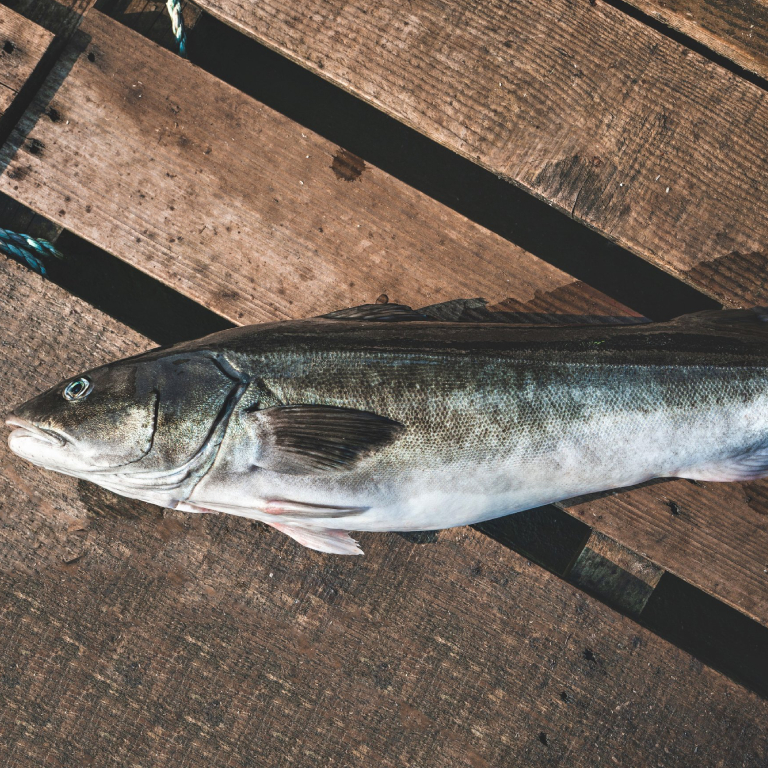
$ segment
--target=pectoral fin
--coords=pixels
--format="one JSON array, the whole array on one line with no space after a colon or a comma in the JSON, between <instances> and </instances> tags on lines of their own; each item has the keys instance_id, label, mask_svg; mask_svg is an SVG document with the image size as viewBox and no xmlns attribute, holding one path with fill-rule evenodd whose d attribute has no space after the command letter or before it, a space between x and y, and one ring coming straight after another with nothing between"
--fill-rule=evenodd
<instances>
[{"instance_id":1,"label":"pectoral fin","mask_svg":"<svg viewBox=\"0 0 768 768\"><path fill-rule=\"evenodd\" d=\"M332 554L351 555L360 555L364 554L362 550L347 531L336 529L328 529L299 524L270 522L271 526L289 536L304 546L311 549Z\"/></svg>"},{"instance_id":2,"label":"pectoral fin","mask_svg":"<svg viewBox=\"0 0 768 768\"><path fill-rule=\"evenodd\" d=\"M271 515L285 515L294 518L321 519L331 519L359 515L366 511L369 507L347 507L313 504L288 500L271 500L266 503L264 512Z\"/></svg>"},{"instance_id":3,"label":"pectoral fin","mask_svg":"<svg viewBox=\"0 0 768 768\"><path fill-rule=\"evenodd\" d=\"M175 508L181 511L197 513L215 513L220 512L232 514L262 521L311 549L332 554L353 555L362 555L363 552L346 530L324 528L301 522L290 522L264 521L262 516L254 513L252 509L233 505L204 502L196 503L188 502L177 502ZM287 501L270 501L258 511L273 515L287 514L295 517L301 514L312 515L317 519L324 517L345 516L362 512L365 508L326 507Z\"/></svg>"},{"instance_id":4,"label":"pectoral fin","mask_svg":"<svg viewBox=\"0 0 768 768\"><path fill-rule=\"evenodd\" d=\"M331 519L360 515L370 507L349 507L315 504L282 499L274 500L260 500L251 506L205 501L198 502L178 501L171 507L183 511L202 513L225 513L255 519L262 519L261 513L277 516L286 516L292 518L305 518L310 520Z\"/></svg>"},{"instance_id":5,"label":"pectoral fin","mask_svg":"<svg viewBox=\"0 0 768 768\"><path fill-rule=\"evenodd\" d=\"M352 507L314 504L283 499L261 500L250 506L244 506L235 504L206 501L196 502L185 501L176 503L174 507L180 511L233 514L254 519L262 519L261 513L277 516L286 516L292 519L303 518L310 520L331 519L360 515L370 508L364 506Z\"/></svg>"},{"instance_id":6,"label":"pectoral fin","mask_svg":"<svg viewBox=\"0 0 768 768\"><path fill-rule=\"evenodd\" d=\"M265 469L290 474L311 474L349 469L364 457L382 448L394 440L404 427L398 422L370 412L332 406L314 405L290 405L273 407L249 412L250 424L255 433L258 455L253 459L256 465Z\"/></svg>"}]
</instances>

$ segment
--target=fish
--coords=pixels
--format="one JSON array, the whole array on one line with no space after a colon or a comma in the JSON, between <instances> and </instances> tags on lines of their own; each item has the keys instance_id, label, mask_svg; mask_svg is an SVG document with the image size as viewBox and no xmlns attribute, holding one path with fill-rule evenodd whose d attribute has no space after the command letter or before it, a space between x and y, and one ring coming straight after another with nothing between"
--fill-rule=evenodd
<instances>
[{"instance_id":1,"label":"fish","mask_svg":"<svg viewBox=\"0 0 768 768\"><path fill-rule=\"evenodd\" d=\"M540 325L449 320L402 305L364 305L305 320L289 320L235 328L107 364L69 378L14 409L7 420L10 450L43 468L90 481L116 493L182 512L234 514L265 523L312 549L335 554L363 554L350 531L432 531L475 523L574 497L675 477L706 481L744 481L768 476L768 309L704 311L663 322L628 325Z\"/></svg>"}]
</instances>

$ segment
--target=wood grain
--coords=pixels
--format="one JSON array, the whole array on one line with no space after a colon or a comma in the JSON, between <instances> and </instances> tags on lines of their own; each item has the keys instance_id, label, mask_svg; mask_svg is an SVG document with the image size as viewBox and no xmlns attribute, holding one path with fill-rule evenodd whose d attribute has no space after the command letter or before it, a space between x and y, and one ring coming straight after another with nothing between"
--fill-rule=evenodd
<instances>
[{"instance_id":1,"label":"wood grain","mask_svg":"<svg viewBox=\"0 0 768 768\"><path fill-rule=\"evenodd\" d=\"M409 187L269 109L94 10L80 28L86 48L70 47L0 158L8 166L0 178L0 190L237 323L319 314L387 294L391 300L422 305L466 295L523 301L573 285L574 279Z\"/></svg>"},{"instance_id":2,"label":"wood grain","mask_svg":"<svg viewBox=\"0 0 768 768\"><path fill-rule=\"evenodd\" d=\"M0 118L8 109L41 60L53 38L51 33L6 7L0 7Z\"/></svg>"},{"instance_id":3,"label":"wood grain","mask_svg":"<svg viewBox=\"0 0 768 768\"><path fill-rule=\"evenodd\" d=\"M0 178L0 190L234 321L244 323L290 316L308 316L388 295L390 300L421 305L456 297L506 298L501 308L546 316L617 315L630 311L574 280L264 107L94 11L82 26L88 42L81 50L74 45L20 125L19 150L3 149L9 166ZM678 529L654 548L653 561L764 622L768 621L767 591L757 564L768 549L768 536L758 512L733 514L717 502L708 513L715 527ZM647 519L623 508L626 523L613 525L611 536L629 548L648 553ZM651 504L662 530L670 530L666 508ZM588 517L590 525L602 531L601 512ZM691 537L699 543L681 548Z\"/></svg>"},{"instance_id":4,"label":"wood grain","mask_svg":"<svg viewBox=\"0 0 768 768\"><path fill-rule=\"evenodd\" d=\"M628 3L652 17L685 34L720 55L726 57L745 69L763 78L768 78L768 7L763 0L739 0L735 3L724 0L624 0Z\"/></svg>"},{"instance_id":5,"label":"wood grain","mask_svg":"<svg viewBox=\"0 0 768 768\"><path fill-rule=\"evenodd\" d=\"M189 516L123 500L83 482L39 470L11 456L0 440L0 671L0 763L15 768L44 765L153 766L347 766L480 768L503 765L636 766L764 766L768 760L768 703L562 581L469 528L440 533L437 543L419 546L394 535L363 535L366 558L340 558L305 550L277 532L228 516ZM144 339L14 263L0 259L0 389L3 411L72 371L148 347Z\"/></svg>"},{"instance_id":6,"label":"wood grain","mask_svg":"<svg viewBox=\"0 0 768 768\"><path fill-rule=\"evenodd\" d=\"M473 1L468 3L416 0L405 8L395 0L311 0L300 8L282 0L202 0L203 8L437 141L538 196L723 303L736 307L768 301L768 217L765 179L768 174L768 107L765 92L605 3L570 0Z\"/></svg>"}]
</instances>

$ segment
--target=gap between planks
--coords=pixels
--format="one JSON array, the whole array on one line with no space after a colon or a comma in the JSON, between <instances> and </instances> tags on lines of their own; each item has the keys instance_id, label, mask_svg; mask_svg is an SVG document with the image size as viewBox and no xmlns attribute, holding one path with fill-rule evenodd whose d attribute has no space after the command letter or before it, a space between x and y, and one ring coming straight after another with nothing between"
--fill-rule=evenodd
<instances>
[{"instance_id":1,"label":"gap between planks","mask_svg":"<svg viewBox=\"0 0 768 768\"><path fill-rule=\"evenodd\" d=\"M617 315L628 310L257 103L96 12L90 12L81 32L21 123L12 144L2 150L7 167L0 180L0 190L237 323L315 314L372 299L381 293L416 306L454 297L485 295L510 310L558 314ZM625 507L604 500L620 522L609 532L602 527L605 514L579 509L589 524L764 624L768 615L768 579L761 564L768 538L763 514L752 505L743 516L706 508L686 518L670 520L669 507L658 506L656 490L639 489L634 497L649 502L643 516L625 514Z\"/></svg>"}]
</instances>

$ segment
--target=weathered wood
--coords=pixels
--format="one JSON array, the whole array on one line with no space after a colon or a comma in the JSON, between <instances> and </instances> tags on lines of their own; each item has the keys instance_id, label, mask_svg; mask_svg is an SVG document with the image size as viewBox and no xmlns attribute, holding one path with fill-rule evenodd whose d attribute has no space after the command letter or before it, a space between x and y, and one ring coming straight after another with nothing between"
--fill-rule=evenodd
<instances>
[{"instance_id":1,"label":"weathered wood","mask_svg":"<svg viewBox=\"0 0 768 768\"><path fill-rule=\"evenodd\" d=\"M0 145L5 143L12 129L27 108L60 53L76 30L82 16L93 4L95 0L10 0L10 4L14 6L15 26L28 30L28 34L34 37L34 65L30 68L27 61L20 69L19 75L24 75L24 80L11 100L4 104L4 112L0 121ZM10 48L6 45L4 52L12 55ZM4 9L5 14L11 13Z\"/></svg>"},{"instance_id":2,"label":"weathered wood","mask_svg":"<svg viewBox=\"0 0 768 768\"><path fill-rule=\"evenodd\" d=\"M652 17L687 35L715 52L763 78L768 78L768 6L761 0L740 0L734 3L723 0L624 0Z\"/></svg>"},{"instance_id":3,"label":"weathered wood","mask_svg":"<svg viewBox=\"0 0 768 768\"><path fill-rule=\"evenodd\" d=\"M51 33L8 8L0 7L0 119L7 110L37 66L54 37Z\"/></svg>"},{"instance_id":4,"label":"weathered wood","mask_svg":"<svg viewBox=\"0 0 768 768\"><path fill-rule=\"evenodd\" d=\"M18 152L3 149L8 167L0 179L1 190L237 323L293 316L307 316L387 295L392 300L421 305L459 296L507 297L503 308L552 315L617 315L628 310L309 132L94 11L81 30L91 41L82 52L72 47L21 124L14 141L24 144ZM696 527L675 531L653 561L764 622L768 621L768 589L755 582L751 555L768 550L768 532L757 529L754 509L747 518L722 510L722 534L710 556L719 564L712 569L676 547L701 534L709 552L711 533ZM610 535L632 550L649 533L631 518ZM600 518L595 514L588 523L602 531Z\"/></svg>"},{"instance_id":5,"label":"weathered wood","mask_svg":"<svg viewBox=\"0 0 768 768\"><path fill-rule=\"evenodd\" d=\"M364 534L365 558L340 558L307 551L280 534L229 516L190 516L120 499L83 482L41 471L9 455L3 439L0 443L0 670L0 753L3 765L317 766L321 765L432 766L567 765L574 766L764 766L768 760L768 703L562 581L469 528L444 532L435 544L416 546L395 535ZM144 339L14 263L0 259L0 398L2 411L64 375L107 358L145 349Z\"/></svg>"},{"instance_id":6,"label":"weathered wood","mask_svg":"<svg viewBox=\"0 0 768 768\"><path fill-rule=\"evenodd\" d=\"M81 52L73 42L0 157L8 166L0 178L0 190L238 323L311 315L387 295L394 301L423 305L461 296L523 302L573 289L574 279L255 101L93 10L80 27L88 46Z\"/></svg>"},{"instance_id":7,"label":"weathered wood","mask_svg":"<svg viewBox=\"0 0 768 768\"><path fill-rule=\"evenodd\" d=\"M501 0L463 3L416 0L405 7L396 0L311 0L300 8L282 0L201 0L201 6L252 36L450 148L528 190L723 303L734 306L768 301L768 287L762 277L768 270L768 210L765 181L768 171L768 110L764 91L710 62L604 2L524 0L511 5Z\"/></svg>"},{"instance_id":8,"label":"weathered wood","mask_svg":"<svg viewBox=\"0 0 768 768\"><path fill-rule=\"evenodd\" d=\"M609 604L618 608L633 616L639 616L659 582L663 573L662 569L600 533L593 531L584 549L580 554L568 575L569 580L583 589L599 596Z\"/></svg>"}]
</instances>

